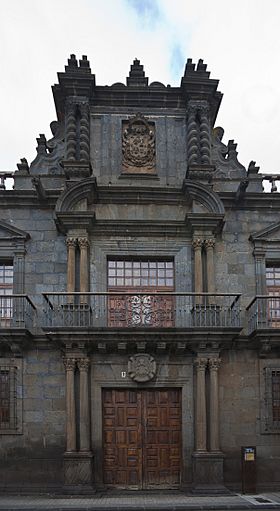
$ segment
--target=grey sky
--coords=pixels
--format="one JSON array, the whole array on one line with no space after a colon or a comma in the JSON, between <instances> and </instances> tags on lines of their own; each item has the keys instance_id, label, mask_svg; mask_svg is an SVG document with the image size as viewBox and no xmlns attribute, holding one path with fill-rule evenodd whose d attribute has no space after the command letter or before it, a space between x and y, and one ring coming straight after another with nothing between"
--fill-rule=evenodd
<instances>
[{"instance_id":1,"label":"grey sky","mask_svg":"<svg viewBox=\"0 0 280 511\"><path fill-rule=\"evenodd\" d=\"M87 55L98 85L111 84L118 81L124 82L134 57L140 59L150 80L179 85L187 58L191 57L196 62L200 57L207 63L212 77L220 79L219 90L225 94L216 124L225 128L224 142L232 138L237 142L240 160L246 167L251 159L261 166L261 172L280 172L279 156L280 134L280 97L278 56L280 51L280 33L278 27L280 16L280 0L199 0L102 0L47 0L0 0L1 12L0 28L1 58L2 70L0 80L2 104L1 112L0 167L2 171L14 170L18 161L25 156L30 163L36 155L36 137L41 133L51 136L49 125L55 116L51 90L51 85L57 82L56 72L63 71L70 53L75 53L79 59L83 54Z\"/></svg>"}]
</instances>

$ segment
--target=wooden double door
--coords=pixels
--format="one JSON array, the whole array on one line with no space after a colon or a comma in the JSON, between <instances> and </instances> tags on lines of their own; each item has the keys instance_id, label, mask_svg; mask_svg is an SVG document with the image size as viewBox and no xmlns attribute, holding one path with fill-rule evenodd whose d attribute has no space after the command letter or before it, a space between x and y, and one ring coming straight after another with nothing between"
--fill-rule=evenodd
<instances>
[{"instance_id":1,"label":"wooden double door","mask_svg":"<svg viewBox=\"0 0 280 511\"><path fill-rule=\"evenodd\" d=\"M104 482L107 486L126 488L144 489L149 488L176 488L180 485L181 462L181 389L103 389L103 460Z\"/></svg>"}]
</instances>

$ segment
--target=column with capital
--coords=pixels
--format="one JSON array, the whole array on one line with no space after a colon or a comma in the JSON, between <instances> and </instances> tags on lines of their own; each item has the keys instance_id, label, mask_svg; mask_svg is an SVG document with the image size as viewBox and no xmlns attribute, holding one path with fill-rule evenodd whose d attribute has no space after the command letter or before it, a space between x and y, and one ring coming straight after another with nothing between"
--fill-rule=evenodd
<instances>
[{"instance_id":1,"label":"column with capital","mask_svg":"<svg viewBox=\"0 0 280 511\"><path fill-rule=\"evenodd\" d=\"M90 452L90 421L89 398L89 385L88 378L89 374L90 360L87 358L80 358L77 363L79 369L80 375L80 451L86 452Z\"/></svg>"},{"instance_id":2,"label":"column with capital","mask_svg":"<svg viewBox=\"0 0 280 511\"><path fill-rule=\"evenodd\" d=\"M195 276L195 292L198 293L202 293L203 289L203 285L202 264L202 254L203 240L200 238L194 238L192 243L194 250L194 254ZM201 305L202 301L202 296L197 296L196 299L196 303Z\"/></svg>"},{"instance_id":3,"label":"column with capital","mask_svg":"<svg viewBox=\"0 0 280 511\"><path fill-rule=\"evenodd\" d=\"M63 360L66 372L66 452L70 453L76 451L76 424L75 401L74 380L74 376L76 364L76 358L69 358L65 357Z\"/></svg>"},{"instance_id":4,"label":"column with capital","mask_svg":"<svg viewBox=\"0 0 280 511\"><path fill-rule=\"evenodd\" d=\"M80 250L80 292L83 293L87 293L88 291L88 283L89 279L88 274L88 252L89 242L87 237L83 236L78 238L78 242ZM85 296L87 295L81 296L81 303L87 303L87 296Z\"/></svg>"},{"instance_id":5,"label":"column with capital","mask_svg":"<svg viewBox=\"0 0 280 511\"><path fill-rule=\"evenodd\" d=\"M205 373L208 361L207 358L197 357L194 362L196 369L196 397L195 430L195 448L196 452L206 452L207 448L207 444L206 440L207 436L206 407L206 400L205 377Z\"/></svg>"},{"instance_id":6,"label":"column with capital","mask_svg":"<svg viewBox=\"0 0 280 511\"><path fill-rule=\"evenodd\" d=\"M221 363L221 359L216 357L211 357L209 360L210 382L210 452L220 452L219 437L219 399L218 376L218 371Z\"/></svg>"},{"instance_id":7,"label":"column with capital","mask_svg":"<svg viewBox=\"0 0 280 511\"><path fill-rule=\"evenodd\" d=\"M75 289L75 263L76 247L77 241L76 243L76 238L71 237L67 237L66 239L67 251L67 292L70 293L74 293ZM68 298L68 303L72 303L73 301L73 296L69 295Z\"/></svg>"},{"instance_id":8,"label":"column with capital","mask_svg":"<svg viewBox=\"0 0 280 511\"><path fill-rule=\"evenodd\" d=\"M207 285L208 293L214 294L215 292L215 274L214 257L214 253L215 239L214 238L210 238L205 240L206 253L207 263Z\"/></svg>"}]
</instances>

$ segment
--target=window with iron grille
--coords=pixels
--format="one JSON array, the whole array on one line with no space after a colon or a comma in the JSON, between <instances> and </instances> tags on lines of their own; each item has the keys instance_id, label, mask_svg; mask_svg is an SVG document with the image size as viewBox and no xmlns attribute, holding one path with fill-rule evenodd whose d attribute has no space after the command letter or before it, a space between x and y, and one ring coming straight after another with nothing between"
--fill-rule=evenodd
<instances>
[{"instance_id":1,"label":"window with iron grille","mask_svg":"<svg viewBox=\"0 0 280 511\"><path fill-rule=\"evenodd\" d=\"M7 430L11 430L16 429L17 425L17 380L16 378L17 374L17 368L10 365L4 366L0 365L0 431Z\"/></svg>"},{"instance_id":2,"label":"window with iron grille","mask_svg":"<svg viewBox=\"0 0 280 511\"><path fill-rule=\"evenodd\" d=\"M108 325L114 327L170 327L174 325L174 296L163 293L174 292L174 263L172 260L138 259L134 259L108 260L108 289L110 292L125 293L110 296L108 302Z\"/></svg>"},{"instance_id":3,"label":"window with iron grille","mask_svg":"<svg viewBox=\"0 0 280 511\"><path fill-rule=\"evenodd\" d=\"M0 360L0 435L22 434L22 386L22 372L23 362L22 358L2 357Z\"/></svg>"},{"instance_id":4,"label":"window with iron grille","mask_svg":"<svg viewBox=\"0 0 280 511\"><path fill-rule=\"evenodd\" d=\"M265 432L280 432L280 367L277 368L273 367L264 367L265 383L265 411L266 419Z\"/></svg>"},{"instance_id":5,"label":"window with iron grille","mask_svg":"<svg viewBox=\"0 0 280 511\"><path fill-rule=\"evenodd\" d=\"M12 299L7 296L13 294L13 275L14 277L13 267L12 263L8 262L0 262L0 326L3 327L10 326L10 322L12 317L13 308L12 303L13 305Z\"/></svg>"}]
</instances>

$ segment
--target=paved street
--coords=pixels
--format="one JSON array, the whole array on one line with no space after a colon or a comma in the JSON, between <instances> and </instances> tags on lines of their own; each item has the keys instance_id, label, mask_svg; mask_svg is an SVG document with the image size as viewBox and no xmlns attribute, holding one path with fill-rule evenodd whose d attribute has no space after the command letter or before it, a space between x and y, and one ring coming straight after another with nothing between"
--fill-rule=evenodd
<instances>
[{"instance_id":1,"label":"paved street","mask_svg":"<svg viewBox=\"0 0 280 511\"><path fill-rule=\"evenodd\" d=\"M177 511L206 509L211 510L216 509L221 510L272 509L280 509L280 492L269 493L265 493L257 495L247 495L233 494L225 496L193 496L178 492L173 494L142 493L133 495L123 494L98 493L93 496L87 497L47 495L23 496L0 496L0 511L17 511L22 510L26 511L45 510L60 511L69 510L73 511L88 510L100 511L111 510L133 511L142 510L148 511L159 510L168 510Z\"/></svg>"}]
</instances>

